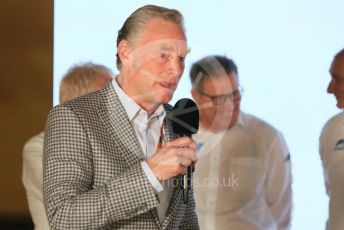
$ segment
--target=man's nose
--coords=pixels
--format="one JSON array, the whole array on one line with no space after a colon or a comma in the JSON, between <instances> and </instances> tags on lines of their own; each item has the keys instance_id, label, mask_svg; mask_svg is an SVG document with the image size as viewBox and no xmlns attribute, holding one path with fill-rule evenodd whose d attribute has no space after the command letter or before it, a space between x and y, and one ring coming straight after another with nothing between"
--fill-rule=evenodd
<instances>
[{"instance_id":1,"label":"man's nose","mask_svg":"<svg viewBox=\"0 0 344 230\"><path fill-rule=\"evenodd\" d=\"M331 80L327 88L327 93L332 94L334 91L334 85L333 80Z\"/></svg>"},{"instance_id":2,"label":"man's nose","mask_svg":"<svg viewBox=\"0 0 344 230\"><path fill-rule=\"evenodd\" d=\"M223 101L225 102L219 105L218 106L218 110L221 111L225 112L230 111L232 111L236 105L234 101L235 100L230 99L226 99L226 101Z\"/></svg>"},{"instance_id":3,"label":"man's nose","mask_svg":"<svg viewBox=\"0 0 344 230\"><path fill-rule=\"evenodd\" d=\"M174 57L169 60L169 64L168 68L169 74L173 75L173 76L177 77L181 76L184 70L184 62L179 59L181 58L177 57Z\"/></svg>"}]
</instances>

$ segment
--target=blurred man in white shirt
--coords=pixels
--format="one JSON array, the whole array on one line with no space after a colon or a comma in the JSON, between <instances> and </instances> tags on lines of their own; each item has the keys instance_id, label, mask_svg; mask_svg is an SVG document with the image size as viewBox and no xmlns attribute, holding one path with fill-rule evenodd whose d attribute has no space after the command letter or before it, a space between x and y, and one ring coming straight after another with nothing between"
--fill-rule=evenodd
<instances>
[{"instance_id":1,"label":"blurred man in white shirt","mask_svg":"<svg viewBox=\"0 0 344 230\"><path fill-rule=\"evenodd\" d=\"M319 149L323 165L326 190L330 199L329 204L329 218L327 224L327 230L340 230L344 229L344 182L344 114L342 110L340 113L333 117L325 124L320 137L320 149ZM331 81L329 83L327 91L335 96L337 102L337 106L340 110L344 108L344 49L336 54L330 68Z\"/></svg>"},{"instance_id":2,"label":"blurred man in white shirt","mask_svg":"<svg viewBox=\"0 0 344 230\"><path fill-rule=\"evenodd\" d=\"M290 157L288 149L282 134L270 125L256 117L243 112L240 109L242 90L239 84L237 67L233 61L224 56L206 56L192 65L190 76L193 87L192 92L193 97L200 108L200 120L201 126L199 131L194 137L198 147L198 161L194 175L194 188L197 212L201 229L232 229L249 230L253 229L266 230L289 229L291 220L292 198L291 182L292 184Z\"/></svg>"},{"instance_id":3,"label":"blurred man in white shirt","mask_svg":"<svg viewBox=\"0 0 344 230\"><path fill-rule=\"evenodd\" d=\"M43 149L44 132L41 132L28 140L25 145L23 151L23 171L22 180L26 191L29 208L34 225L36 230L47 230L49 227L43 202L42 186L43 182L42 157ZM112 71L108 68L102 65L90 63L86 63L84 64L76 65L69 69L65 76L63 78L60 85L60 104L75 98L98 90L107 84L112 77Z\"/></svg>"}]
</instances>

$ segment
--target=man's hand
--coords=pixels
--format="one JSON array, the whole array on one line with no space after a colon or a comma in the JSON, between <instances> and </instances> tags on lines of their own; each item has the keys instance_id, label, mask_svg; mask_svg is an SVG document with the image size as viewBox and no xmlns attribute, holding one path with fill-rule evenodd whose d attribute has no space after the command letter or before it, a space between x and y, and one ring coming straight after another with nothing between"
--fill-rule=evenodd
<instances>
[{"instance_id":1,"label":"man's hand","mask_svg":"<svg viewBox=\"0 0 344 230\"><path fill-rule=\"evenodd\" d=\"M188 166L195 163L197 161L196 150L196 144L191 138L187 137L181 137L167 143L162 147L158 147L157 151L151 158L146 161L148 165L155 175L159 181L165 180L173 177L179 175L185 174Z\"/></svg>"}]
</instances>

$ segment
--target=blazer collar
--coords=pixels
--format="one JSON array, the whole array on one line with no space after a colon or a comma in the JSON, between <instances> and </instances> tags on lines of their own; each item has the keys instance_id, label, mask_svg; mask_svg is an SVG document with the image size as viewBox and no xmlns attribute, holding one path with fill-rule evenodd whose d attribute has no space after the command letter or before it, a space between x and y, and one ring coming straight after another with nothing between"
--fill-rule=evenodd
<instances>
[{"instance_id":1,"label":"blazer collar","mask_svg":"<svg viewBox=\"0 0 344 230\"><path fill-rule=\"evenodd\" d=\"M144 160L144 155L141 148L138 140L136 136L133 128L130 123L130 121L123 106L120 102L111 82L109 82L100 92L99 97L99 101L100 107L99 112L99 116L102 120L106 128L115 141L120 141L123 147L128 150L120 153L125 160L126 160L129 167L134 165Z\"/></svg>"}]
</instances>

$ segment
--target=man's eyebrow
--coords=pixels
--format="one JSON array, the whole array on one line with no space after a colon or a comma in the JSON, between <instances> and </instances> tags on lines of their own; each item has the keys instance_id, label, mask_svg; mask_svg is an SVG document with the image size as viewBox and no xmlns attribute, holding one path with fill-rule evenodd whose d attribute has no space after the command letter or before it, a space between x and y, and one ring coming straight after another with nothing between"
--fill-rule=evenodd
<instances>
[{"instance_id":1,"label":"man's eyebrow","mask_svg":"<svg viewBox=\"0 0 344 230\"><path fill-rule=\"evenodd\" d=\"M159 46L160 49L162 50L169 51L173 51L175 50L174 47L165 43L161 43ZM181 54L186 56L191 50L190 48L186 48L186 49L181 50L180 54L181 52Z\"/></svg>"},{"instance_id":2,"label":"man's eyebrow","mask_svg":"<svg viewBox=\"0 0 344 230\"><path fill-rule=\"evenodd\" d=\"M174 50L173 46L168 45L164 43L161 43L159 46L160 49L169 51L173 51Z\"/></svg>"}]
</instances>

